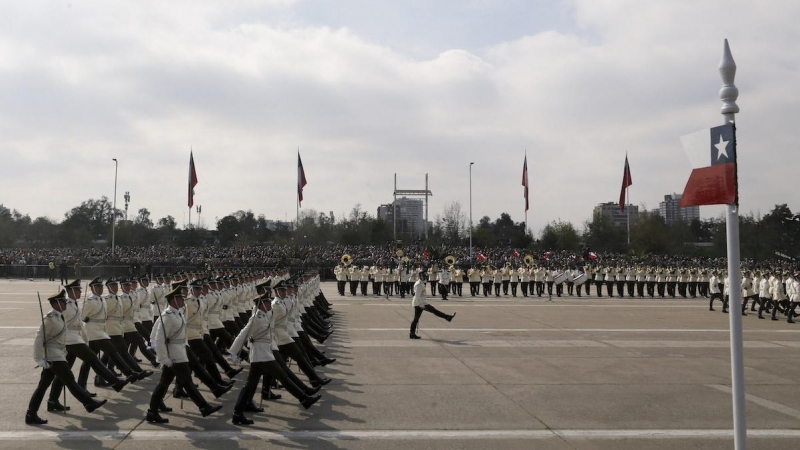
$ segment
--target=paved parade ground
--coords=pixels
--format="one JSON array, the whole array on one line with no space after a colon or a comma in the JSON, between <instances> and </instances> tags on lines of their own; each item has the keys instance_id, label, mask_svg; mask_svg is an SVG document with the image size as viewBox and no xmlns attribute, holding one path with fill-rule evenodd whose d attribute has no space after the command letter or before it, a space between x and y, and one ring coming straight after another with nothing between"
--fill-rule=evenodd
<instances>
[{"instance_id":1,"label":"paved parade ground","mask_svg":"<svg viewBox=\"0 0 800 450\"><path fill-rule=\"evenodd\" d=\"M40 321L36 290L45 298L57 290L57 282L1 280L0 285L0 350L3 356L0 377L0 448L133 449L184 448L227 449L283 448L288 449L656 449L726 449L733 448L728 315L708 311L707 300L562 298L456 297L446 301L430 299L444 313L458 313L451 324L425 312L420 323L421 340L407 339L413 314L410 297L339 297L334 283L323 283L323 291L334 306L335 333L321 348L338 361L320 370L334 381L322 390L322 399L307 411L283 391L283 400L264 402L265 413L249 414L257 423L246 428L231 425L230 414L246 373L240 374L233 390L222 397L223 411L204 419L193 404L167 397L166 405L175 408L166 427L145 423L144 414L158 375L116 393L108 388L88 388L110 402L93 414L86 413L73 397L67 395L68 414L48 413L43 403L39 415L50 423L42 427L25 426L23 418L40 373L31 357L31 345ZM753 313L743 318L749 449L800 449L800 325L759 319ZM217 405L204 386L200 392Z\"/></svg>"}]
</instances>

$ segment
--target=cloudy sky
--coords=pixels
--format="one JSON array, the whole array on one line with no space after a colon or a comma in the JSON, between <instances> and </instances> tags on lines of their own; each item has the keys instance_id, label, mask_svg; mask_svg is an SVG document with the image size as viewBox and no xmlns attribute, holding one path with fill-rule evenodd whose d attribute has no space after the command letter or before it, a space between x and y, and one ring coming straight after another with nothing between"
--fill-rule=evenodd
<instances>
[{"instance_id":1,"label":"cloudy sky","mask_svg":"<svg viewBox=\"0 0 800 450\"><path fill-rule=\"evenodd\" d=\"M595 204L618 199L626 151L632 170L631 202L655 209L665 193L682 192L690 171L679 136L721 123L718 66L727 37L737 64L739 168L742 210L766 213L778 202L800 210L797 148L800 98L800 2L739 0L699 1L551 0L412 0L388 2L361 0L68 1L30 0L0 4L0 203L28 214L61 220L65 211L87 199L114 195L114 157L119 160L118 207L125 191L130 191L132 213L145 206L156 220L169 214L184 222L189 151L193 149L199 180L194 203L202 205L206 225L241 208L279 220L295 217L296 161L299 146L308 180L301 208L347 215L356 203L373 216L378 204L391 202L394 173L401 188L422 189L426 172L430 178L432 220L451 202L459 202L466 213L469 203L469 162L473 162L473 220L506 212L517 222L525 219L521 169L527 151L531 185L530 224L535 233L551 220L568 220L581 227ZM721 207L703 207L703 217L719 216Z\"/></svg>"}]
</instances>

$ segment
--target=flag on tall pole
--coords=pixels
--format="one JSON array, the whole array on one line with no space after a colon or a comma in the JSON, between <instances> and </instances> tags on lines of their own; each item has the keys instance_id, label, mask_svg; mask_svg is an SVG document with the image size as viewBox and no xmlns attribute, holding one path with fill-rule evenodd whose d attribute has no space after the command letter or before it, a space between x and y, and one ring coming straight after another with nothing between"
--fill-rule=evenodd
<instances>
[{"instance_id":1,"label":"flag on tall pole","mask_svg":"<svg viewBox=\"0 0 800 450\"><path fill-rule=\"evenodd\" d=\"M188 207L191 208L194 204L193 198L194 196L194 187L198 184L198 180L195 168L192 151L190 151L190 162L189 166L188 187Z\"/></svg>"},{"instance_id":2,"label":"flag on tall pole","mask_svg":"<svg viewBox=\"0 0 800 450\"><path fill-rule=\"evenodd\" d=\"M525 209L526 213L529 209L529 183L528 179L527 160L527 156L525 156L524 161L523 167L522 182L522 186L524 187Z\"/></svg>"},{"instance_id":3,"label":"flag on tall pole","mask_svg":"<svg viewBox=\"0 0 800 450\"><path fill-rule=\"evenodd\" d=\"M307 181L305 175L303 166L300 155L298 149L298 179L297 183L298 195L298 204L302 203L303 197L303 187L307 185Z\"/></svg>"},{"instance_id":4,"label":"flag on tall pole","mask_svg":"<svg viewBox=\"0 0 800 450\"><path fill-rule=\"evenodd\" d=\"M735 126L732 122L727 124L707 129L681 137L681 143L692 165L693 169L682 196L679 205L684 206L726 204L738 204L737 172L736 167L736 147Z\"/></svg>"},{"instance_id":5,"label":"flag on tall pole","mask_svg":"<svg viewBox=\"0 0 800 450\"><path fill-rule=\"evenodd\" d=\"M627 188L632 185L632 181L628 159L626 154L623 176L622 184L619 201L620 210L623 211L625 210L625 196Z\"/></svg>"}]
</instances>

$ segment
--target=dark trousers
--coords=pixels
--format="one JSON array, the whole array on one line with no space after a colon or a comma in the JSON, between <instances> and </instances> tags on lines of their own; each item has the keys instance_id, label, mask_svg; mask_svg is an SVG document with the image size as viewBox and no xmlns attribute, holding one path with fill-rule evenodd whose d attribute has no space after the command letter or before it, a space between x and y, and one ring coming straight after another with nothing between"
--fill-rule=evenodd
<instances>
[{"instance_id":1,"label":"dark trousers","mask_svg":"<svg viewBox=\"0 0 800 450\"><path fill-rule=\"evenodd\" d=\"M429 281L430 287L431 296L435 296L437 292L437 290L438 282L434 280L435 281Z\"/></svg>"},{"instance_id":2,"label":"dark trousers","mask_svg":"<svg viewBox=\"0 0 800 450\"><path fill-rule=\"evenodd\" d=\"M432 306L432 305L427 304L423 307L415 306L414 309L414 318L411 324L410 330L410 334L415 334L419 321L423 311L427 311L441 318L446 319L449 317L447 314L443 313Z\"/></svg>"},{"instance_id":3,"label":"dark trousers","mask_svg":"<svg viewBox=\"0 0 800 450\"><path fill-rule=\"evenodd\" d=\"M168 389L173 380L177 379L177 384L182 387L196 405L201 409L209 406L195 386L191 376L191 370L188 362L175 363L170 367L163 367L160 379L151 396L150 407L150 411L158 411L159 406L161 405Z\"/></svg>"},{"instance_id":4,"label":"dark trousers","mask_svg":"<svg viewBox=\"0 0 800 450\"><path fill-rule=\"evenodd\" d=\"M215 381L217 385L223 381L216 365L213 355L202 338L198 339L194 339L188 340L189 347L202 365Z\"/></svg>"},{"instance_id":5,"label":"dark trousers","mask_svg":"<svg viewBox=\"0 0 800 450\"><path fill-rule=\"evenodd\" d=\"M510 280L502 280L502 285L503 293L504 295L508 295L508 292Z\"/></svg>"},{"instance_id":6,"label":"dark trousers","mask_svg":"<svg viewBox=\"0 0 800 450\"><path fill-rule=\"evenodd\" d=\"M101 360L101 364L107 367L109 359L114 361L115 365L124 375L128 376L132 374L136 371L129 366L125 357L122 356L113 345L110 339L96 340L90 341L88 345L92 351L96 354L102 351L104 356ZM80 368L78 382L81 386L86 386L90 369L93 365L88 361L84 359ZM127 355L130 356L127 352L123 352Z\"/></svg>"},{"instance_id":7,"label":"dark trousers","mask_svg":"<svg viewBox=\"0 0 800 450\"><path fill-rule=\"evenodd\" d=\"M338 282L337 280L337 288L340 295L340 296L344 296L345 295L345 291L346 281L343 281L339 280Z\"/></svg>"},{"instance_id":8,"label":"dark trousers","mask_svg":"<svg viewBox=\"0 0 800 450\"><path fill-rule=\"evenodd\" d=\"M712 293L711 296L709 304L709 309L713 311L713 304L715 299L719 299L723 304L723 310L727 310L727 305L721 293Z\"/></svg>"},{"instance_id":9,"label":"dark trousers","mask_svg":"<svg viewBox=\"0 0 800 450\"><path fill-rule=\"evenodd\" d=\"M304 400L308 397L303 390L292 381L281 368L276 361L261 361L259 362L251 363L246 384L241 390L234 408L234 413L238 414L242 414L246 406L251 403L256 392L258 384L264 375L268 375L281 383L287 391L299 400Z\"/></svg>"},{"instance_id":10,"label":"dark trousers","mask_svg":"<svg viewBox=\"0 0 800 450\"><path fill-rule=\"evenodd\" d=\"M318 381L321 379L305 356L302 351L295 342L287 343L288 344L279 345L279 349L285 358L292 358L298 365L298 366L310 381Z\"/></svg>"},{"instance_id":11,"label":"dark trousers","mask_svg":"<svg viewBox=\"0 0 800 450\"><path fill-rule=\"evenodd\" d=\"M480 291L480 282L476 282L473 281L469 282L470 288L470 292L471 296L474 296L479 295Z\"/></svg>"},{"instance_id":12,"label":"dark trousers","mask_svg":"<svg viewBox=\"0 0 800 450\"><path fill-rule=\"evenodd\" d=\"M655 294L655 287L656 283L652 281L648 282L646 282L647 288L647 292L649 296L649 297L653 298Z\"/></svg>"},{"instance_id":13,"label":"dark trousers","mask_svg":"<svg viewBox=\"0 0 800 450\"><path fill-rule=\"evenodd\" d=\"M499 282L495 282L494 284L494 288L495 296L500 296L501 283Z\"/></svg>"},{"instance_id":14,"label":"dark trousers","mask_svg":"<svg viewBox=\"0 0 800 450\"><path fill-rule=\"evenodd\" d=\"M225 372L229 372L233 369L224 357L219 349L215 344L214 340L212 336L209 331L209 334L204 334L202 339L206 347L211 354L216 364L220 366Z\"/></svg>"},{"instance_id":15,"label":"dark trousers","mask_svg":"<svg viewBox=\"0 0 800 450\"><path fill-rule=\"evenodd\" d=\"M611 281L607 280L606 283L607 293L609 297L613 297L614 281Z\"/></svg>"},{"instance_id":16,"label":"dark trousers","mask_svg":"<svg viewBox=\"0 0 800 450\"><path fill-rule=\"evenodd\" d=\"M79 344L66 345L67 357L67 364L70 371L78 357L82 361L88 363L95 372L99 376L106 382L110 384L115 384L118 380L114 374L105 366L100 361L95 352L91 350L87 344L83 343ZM49 401L57 401L63 389L64 384L60 378L54 378L49 397ZM84 384L80 386L85 390L85 379Z\"/></svg>"},{"instance_id":17,"label":"dark trousers","mask_svg":"<svg viewBox=\"0 0 800 450\"><path fill-rule=\"evenodd\" d=\"M231 335L226 328L219 328L215 329L210 329L209 331L212 339L215 340L217 347L223 350L228 349L232 344L234 339Z\"/></svg>"},{"instance_id":18,"label":"dark trousers","mask_svg":"<svg viewBox=\"0 0 800 450\"><path fill-rule=\"evenodd\" d=\"M642 281L637 281L636 284L636 289L638 297L643 298L644 294L644 287L645 283Z\"/></svg>"},{"instance_id":19,"label":"dark trousers","mask_svg":"<svg viewBox=\"0 0 800 450\"><path fill-rule=\"evenodd\" d=\"M528 295L528 284L530 283L522 281L520 285L523 297L527 297Z\"/></svg>"},{"instance_id":20,"label":"dark trousers","mask_svg":"<svg viewBox=\"0 0 800 450\"><path fill-rule=\"evenodd\" d=\"M624 293L625 281L623 280L621 280L616 281L617 292L619 297L624 297Z\"/></svg>"},{"instance_id":21,"label":"dark trousers","mask_svg":"<svg viewBox=\"0 0 800 450\"><path fill-rule=\"evenodd\" d=\"M376 295L376 296L381 294L381 288L382 282L377 281L373 281L373 294Z\"/></svg>"},{"instance_id":22,"label":"dark trousers","mask_svg":"<svg viewBox=\"0 0 800 450\"><path fill-rule=\"evenodd\" d=\"M490 294L491 294L491 282L483 282L485 283L481 283L483 288L483 294L485 297Z\"/></svg>"},{"instance_id":23,"label":"dark trousers","mask_svg":"<svg viewBox=\"0 0 800 450\"><path fill-rule=\"evenodd\" d=\"M626 281L627 289L628 296L633 297L634 297L634 287L636 283L635 281Z\"/></svg>"},{"instance_id":24,"label":"dark trousers","mask_svg":"<svg viewBox=\"0 0 800 450\"><path fill-rule=\"evenodd\" d=\"M360 291L363 297L367 295L367 291L368 281L360 281Z\"/></svg>"},{"instance_id":25,"label":"dark trousers","mask_svg":"<svg viewBox=\"0 0 800 450\"><path fill-rule=\"evenodd\" d=\"M441 296L443 300L447 300L448 292L448 288L447 286L442 284L438 284L439 293Z\"/></svg>"},{"instance_id":26,"label":"dark trousers","mask_svg":"<svg viewBox=\"0 0 800 450\"><path fill-rule=\"evenodd\" d=\"M597 296L600 297L602 297L602 289L604 282L602 281L597 280L596 282L595 280L596 286Z\"/></svg>"},{"instance_id":27,"label":"dark trousers","mask_svg":"<svg viewBox=\"0 0 800 450\"><path fill-rule=\"evenodd\" d=\"M128 353L132 355L135 353L135 349L138 348L143 356L150 362L155 365L156 361L155 355L147 346L144 339L140 333L140 331L136 331L132 332L127 332L122 336L128 348Z\"/></svg>"},{"instance_id":28,"label":"dark trousers","mask_svg":"<svg viewBox=\"0 0 800 450\"><path fill-rule=\"evenodd\" d=\"M91 402L92 400L88 392L79 386L67 362L63 361L50 362L51 367L42 371L39 382L29 402L28 411L34 413L38 411L47 389L51 384L55 378L59 379L61 382L80 403L85 405Z\"/></svg>"},{"instance_id":29,"label":"dark trousers","mask_svg":"<svg viewBox=\"0 0 800 450\"><path fill-rule=\"evenodd\" d=\"M142 372L141 368L130 353L128 353L128 348L123 336L121 335L113 335L115 336L110 336L113 347L116 352L124 361L127 366L134 372ZM110 354L104 352L101 359L102 363L111 369L117 364L117 358L113 358Z\"/></svg>"},{"instance_id":30,"label":"dark trousers","mask_svg":"<svg viewBox=\"0 0 800 450\"><path fill-rule=\"evenodd\" d=\"M358 281L352 281L351 279L350 284L350 292L352 296L353 296L357 295Z\"/></svg>"},{"instance_id":31,"label":"dark trousers","mask_svg":"<svg viewBox=\"0 0 800 450\"><path fill-rule=\"evenodd\" d=\"M287 365L285 359L279 351L273 350L272 352L276 362L289 379L304 392L307 392L309 389L294 373ZM262 392L266 392L272 384L273 376L268 373L265 373L263 379Z\"/></svg>"},{"instance_id":32,"label":"dark trousers","mask_svg":"<svg viewBox=\"0 0 800 450\"><path fill-rule=\"evenodd\" d=\"M517 293L518 282L510 282L512 296L516 297Z\"/></svg>"},{"instance_id":33,"label":"dark trousers","mask_svg":"<svg viewBox=\"0 0 800 450\"><path fill-rule=\"evenodd\" d=\"M663 298L665 293L665 289L666 283L664 282L656 282L657 291L659 296Z\"/></svg>"}]
</instances>

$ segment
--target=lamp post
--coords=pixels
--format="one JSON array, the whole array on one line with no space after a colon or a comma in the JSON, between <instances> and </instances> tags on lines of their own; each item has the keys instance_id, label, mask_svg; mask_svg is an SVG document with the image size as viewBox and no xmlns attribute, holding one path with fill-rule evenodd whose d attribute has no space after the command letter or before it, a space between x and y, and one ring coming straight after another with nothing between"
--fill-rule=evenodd
<instances>
[{"instance_id":1,"label":"lamp post","mask_svg":"<svg viewBox=\"0 0 800 450\"><path fill-rule=\"evenodd\" d=\"M114 195L112 215L112 258L115 254L115 235L116 213L116 198L117 184L118 166L118 162L116 158L112 158L115 163L115 174L114 191Z\"/></svg>"},{"instance_id":2,"label":"lamp post","mask_svg":"<svg viewBox=\"0 0 800 450\"><path fill-rule=\"evenodd\" d=\"M472 207L472 182L471 169L474 163L475 162L470 162L469 167L469 229L470 227L469 234L470 256L470 265L474 264L473 263L473 244L472 240L473 236Z\"/></svg>"}]
</instances>

